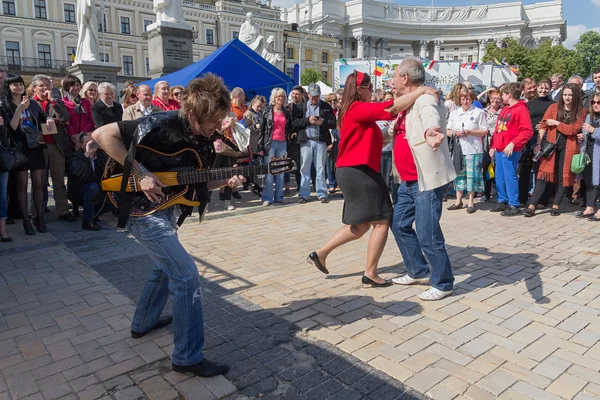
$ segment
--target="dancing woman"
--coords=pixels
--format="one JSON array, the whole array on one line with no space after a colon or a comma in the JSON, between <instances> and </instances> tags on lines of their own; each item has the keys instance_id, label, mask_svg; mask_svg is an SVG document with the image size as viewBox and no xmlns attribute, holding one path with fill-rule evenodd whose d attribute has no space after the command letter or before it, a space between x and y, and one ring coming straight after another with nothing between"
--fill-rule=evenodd
<instances>
[{"instance_id":1,"label":"dancing woman","mask_svg":"<svg viewBox=\"0 0 600 400\"><path fill-rule=\"evenodd\" d=\"M383 137L377 121L394 119L397 114L411 106L424 93L437 93L434 89L423 87L416 91L391 101L380 103L370 103L373 87L369 75L355 70L345 81L342 105L338 112L338 129L340 133L339 151L337 161L336 179L344 195L344 205L342 219L344 226L337 230L322 248L309 254L307 261L315 265L322 273L329 274L326 265L326 258L335 249L351 241L359 239L373 227L373 231L369 240L366 266L362 281L364 287L386 287L392 285L392 281L382 279L377 273L377 266L388 236L389 222L393 212L392 206L386 183L380 173L381 155L383 144Z\"/></svg>"}]
</instances>

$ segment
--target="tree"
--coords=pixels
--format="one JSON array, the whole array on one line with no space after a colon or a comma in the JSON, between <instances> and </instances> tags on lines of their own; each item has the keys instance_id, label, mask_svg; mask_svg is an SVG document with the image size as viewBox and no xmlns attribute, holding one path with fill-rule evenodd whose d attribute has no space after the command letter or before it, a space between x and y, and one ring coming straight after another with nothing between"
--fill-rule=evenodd
<instances>
[{"instance_id":1,"label":"tree","mask_svg":"<svg viewBox=\"0 0 600 400\"><path fill-rule=\"evenodd\" d=\"M581 59L577 51L567 49L560 45L552 46L549 41L544 41L535 49L530 49L525 47L515 40L507 40L507 47L499 48L492 44L488 45L486 56L483 61L501 60L504 58L512 65L518 65L520 69L519 80L527 77L531 77L538 81L544 78L548 78L555 73L559 73L565 76L570 76L580 72L581 68Z\"/></svg>"},{"instance_id":2,"label":"tree","mask_svg":"<svg viewBox=\"0 0 600 400\"><path fill-rule=\"evenodd\" d=\"M301 85L306 86L311 84L316 83L321 80L323 76L320 72L313 68L309 68L304 70L301 76Z\"/></svg>"},{"instance_id":3,"label":"tree","mask_svg":"<svg viewBox=\"0 0 600 400\"><path fill-rule=\"evenodd\" d=\"M584 78L587 78L596 68L600 67L600 33L590 30L582 35L575 47L576 51L579 53L581 65L581 72Z\"/></svg>"}]
</instances>

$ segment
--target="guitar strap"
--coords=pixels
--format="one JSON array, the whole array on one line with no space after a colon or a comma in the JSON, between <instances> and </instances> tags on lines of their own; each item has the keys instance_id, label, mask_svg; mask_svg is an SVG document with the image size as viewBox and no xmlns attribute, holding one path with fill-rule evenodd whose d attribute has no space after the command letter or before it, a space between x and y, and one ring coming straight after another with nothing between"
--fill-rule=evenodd
<instances>
[{"instance_id":1,"label":"guitar strap","mask_svg":"<svg viewBox=\"0 0 600 400\"><path fill-rule=\"evenodd\" d=\"M134 194L125 192L129 181L128 179L122 179L119 195L118 220L117 228L125 228L133 204ZM131 173L132 167L135 157L136 149L139 139L139 128L144 124L140 124L135 130L123 167L123 177L129 177Z\"/></svg>"},{"instance_id":2,"label":"guitar strap","mask_svg":"<svg viewBox=\"0 0 600 400\"><path fill-rule=\"evenodd\" d=\"M228 146L232 148L232 149L237 152L241 152L238 146L224 135L223 134L216 131L212 134L215 138L216 139L214 140L219 139Z\"/></svg>"}]
</instances>

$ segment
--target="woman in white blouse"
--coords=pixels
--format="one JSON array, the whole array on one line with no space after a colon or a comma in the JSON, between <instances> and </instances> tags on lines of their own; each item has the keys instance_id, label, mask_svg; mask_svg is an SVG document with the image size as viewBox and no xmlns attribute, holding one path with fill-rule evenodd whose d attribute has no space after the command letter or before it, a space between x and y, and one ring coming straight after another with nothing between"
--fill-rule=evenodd
<instances>
[{"instance_id":1,"label":"woman in white blouse","mask_svg":"<svg viewBox=\"0 0 600 400\"><path fill-rule=\"evenodd\" d=\"M475 212L474 204L475 192L483 192L484 188L482 163L483 159L483 148L482 137L488 133L488 126L487 117L485 111L473 106L473 102L476 98L475 91L464 88L460 90L460 107L451 112L447 124L447 132L450 137L457 136L460 140L460 144L463 154L463 167L454 182L454 186L456 191L456 203L447 208L450 210L457 210L463 208L462 198L465 190L468 192L468 200L467 211L470 215Z\"/></svg>"}]
</instances>

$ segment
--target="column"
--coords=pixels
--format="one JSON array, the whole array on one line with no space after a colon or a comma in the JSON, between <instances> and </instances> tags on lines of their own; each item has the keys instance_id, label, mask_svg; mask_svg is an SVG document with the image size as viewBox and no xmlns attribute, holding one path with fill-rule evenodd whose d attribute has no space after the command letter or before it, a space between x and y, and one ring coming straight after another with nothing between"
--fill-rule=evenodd
<instances>
[{"instance_id":1,"label":"column","mask_svg":"<svg viewBox=\"0 0 600 400\"><path fill-rule=\"evenodd\" d=\"M24 32L24 36L23 47L21 55L21 57L33 58L37 58L37 56L36 52L34 48L35 44L34 45L32 30L25 27Z\"/></svg>"},{"instance_id":2,"label":"column","mask_svg":"<svg viewBox=\"0 0 600 400\"><path fill-rule=\"evenodd\" d=\"M135 58L137 58L137 63L135 71L136 71L138 76L148 76L148 71L146 71L146 64L144 55L142 45L141 43L137 43L136 46L136 54Z\"/></svg>"},{"instance_id":3,"label":"column","mask_svg":"<svg viewBox=\"0 0 600 400\"><path fill-rule=\"evenodd\" d=\"M55 49L54 50L53 59L58 60L65 60L66 58L64 54L66 50L63 45L62 40L62 36L60 31L56 30L55 32L54 30L54 45Z\"/></svg>"},{"instance_id":4,"label":"column","mask_svg":"<svg viewBox=\"0 0 600 400\"><path fill-rule=\"evenodd\" d=\"M467 63L468 61L468 54L466 53L461 53L460 57L463 63Z\"/></svg>"},{"instance_id":5,"label":"column","mask_svg":"<svg viewBox=\"0 0 600 400\"><path fill-rule=\"evenodd\" d=\"M343 56L346 60L352 57L352 38L344 37L343 42Z\"/></svg>"},{"instance_id":6,"label":"column","mask_svg":"<svg viewBox=\"0 0 600 400\"><path fill-rule=\"evenodd\" d=\"M414 41L411 46L413 51L413 56L418 56L419 54L420 48L420 44L418 41Z\"/></svg>"},{"instance_id":7,"label":"column","mask_svg":"<svg viewBox=\"0 0 600 400\"><path fill-rule=\"evenodd\" d=\"M561 45L562 43L562 37L559 35L552 37L552 46Z\"/></svg>"},{"instance_id":8,"label":"column","mask_svg":"<svg viewBox=\"0 0 600 400\"><path fill-rule=\"evenodd\" d=\"M427 48L428 42L424 40L422 40L419 42L420 48L420 54L419 54L422 59L427 58Z\"/></svg>"},{"instance_id":9,"label":"column","mask_svg":"<svg viewBox=\"0 0 600 400\"><path fill-rule=\"evenodd\" d=\"M381 45L381 49L380 56L383 57L389 54L389 53L387 49L391 40L390 38L383 38L382 41Z\"/></svg>"},{"instance_id":10,"label":"column","mask_svg":"<svg viewBox=\"0 0 600 400\"><path fill-rule=\"evenodd\" d=\"M434 41L434 55L433 59L437 61L438 60L440 60L441 52L441 46L443 42L444 41L439 40L435 40L437 41Z\"/></svg>"},{"instance_id":11,"label":"column","mask_svg":"<svg viewBox=\"0 0 600 400\"><path fill-rule=\"evenodd\" d=\"M496 45L498 48L502 48L503 47L504 39L502 38L497 38L496 40L495 38Z\"/></svg>"},{"instance_id":12,"label":"column","mask_svg":"<svg viewBox=\"0 0 600 400\"><path fill-rule=\"evenodd\" d=\"M539 45L542 43L542 38L540 37L535 37L533 38L534 40L535 46L536 48L540 46Z\"/></svg>"},{"instance_id":13,"label":"column","mask_svg":"<svg viewBox=\"0 0 600 400\"><path fill-rule=\"evenodd\" d=\"M487 40L483 39L479 39L481 40L478 40L478 60L476 60L480 63L483 62L484 56L485 58L486 52Z\"/></svg>"},{"instance_id":14,"label":"column","mask_svg":"<svg viewBox=\"0 0 600 400\"><path fill-rule=\"evenodd\" d=\"M364 48L365 42L367 38L366 36L355 36L355 38L357 42L357 58L361 59L364 58Z\"/></svg>"}]
</instances>

